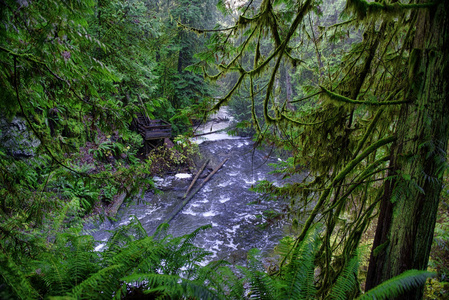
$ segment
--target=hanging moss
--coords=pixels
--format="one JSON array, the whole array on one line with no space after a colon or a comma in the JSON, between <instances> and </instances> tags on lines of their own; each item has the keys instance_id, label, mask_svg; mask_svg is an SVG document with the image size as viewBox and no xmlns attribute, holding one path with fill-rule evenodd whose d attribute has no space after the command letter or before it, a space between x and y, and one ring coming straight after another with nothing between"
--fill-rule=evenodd
<instances>
[{"instance_id":1,"label":"hanging moss","mask_svg":"<svg viewBox=\"0 0 449 300\"><path fill-rule=\"evenodd\" d=\"M405 4L398 2L393 3L379 2L369 2L365 0L348 0L346 5L346 9L356 14L359 19L363 19L369 15L377 15L381 14L388 15L398 15L406 10L416 9L423 8L429 8L436 5L437 2L422 3L414 4Z\"/></svg>"},{"instance_id":2,"label":"hanging moss","mask_svg":"<svg viewBox=\"0 0 449 300\"><path fill-rule=\"evenodd\" d=\"M341 102L351 104L360 104L373 106L394 105L408 103L408 101L380 101L358 100L354 100L349 98L330 91L325 88L322 86L320 86L323 92L327 95L329 99L338 102L336 103Z\"/></svg>"}]
</instances>

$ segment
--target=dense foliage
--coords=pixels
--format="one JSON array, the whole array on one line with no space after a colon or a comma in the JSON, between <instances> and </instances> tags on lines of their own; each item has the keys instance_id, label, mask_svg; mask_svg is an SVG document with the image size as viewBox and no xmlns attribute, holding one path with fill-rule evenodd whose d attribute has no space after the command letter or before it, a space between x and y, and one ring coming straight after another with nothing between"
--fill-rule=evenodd
<instances>
[{"instance_id":1,"label":"dense foliage","mask_svg":"<svg viewBox=\"0 0 449 300\"><path fill-rule=\"evenodd\" d=\"M192 111L192 104L201 106L208 98L207 86L201 78L182 69L191 62L192 52L180 55L181 46L192 51L201 47L199 38L196 46L181 44L190 42L189 36L179 38L183 33L176 24L188 7L192 8L191 13L196 14L198 9L204 11L211 2L180 3L129 1L23 1L1 0L0 55L0 107L1 111L0 150L0 243L3 266L16 266L20 271L28 262L44 255L53 247L64 247L71 238L63 237L59 246L55 244L55 236L71 234L72 228L78 228L87 214L101 210L121 194L131 196L152 185L151 178L152 162L137 160L142 143L142 137L128 129L132 119L138 111L153 118L172 120L175 135L188 128L189 117L202 116L203 112ZM176 82L166 74L178 78L178 86L170 90L163 84ZM7 282L14 286L6 277L2 277L2 290ZM175 56L180 65L171 65ZM99 268L98 259L90 265ZM90 246L94 241L89 241L82 245ZM193 93L189 86L199 89ZM157 53L158 48L168 52Z\"/></svg>"},{"instance_id":2,"label":"dense foliage","mask_svg":"<svg viewBox=\"0 0 449 300\"><path fill-rule=\"evenodd\" d=\"M190 234L175 238L167 234L168 225L162 224L153 236L149 236L136 218L127 225L116 230L105 244L103 252L95 251L96 242L88 235L81 235L78 228L51 236L51 243L47 244L48 237L42 236L37 238L40 248L34 248L33 257L19 255L17 259L12 260L2 253L0 257L0 268L4 282L0 294L3 299L34 299L51 297L56 299L133 299L138 297L180 299L187 297L198 299L314 299L316 292L314 281L314 260L319 244L317 229L311 230L304 242L292 252L287 242L283 248L283 256L291 262L281 277L270 277L265 271L259 259L258 251L254 250L249 253L248 267L239 267L239 272L245 276L237 276L224 261L212 262L205 266L201 266L201 262L209 253L193 245L192 241L202 230L207 230L207 226L199 228ZM428 272L413 271L392 280L364 295L359 299L367 299L374 297L384 299L392 295L396 295L422 282L429 276ZM357 286L356 275L358 264L358 258L354 257L346 270L335 284L326 299L347 299L348 293Z\"/></svg>"},{"instance_id":3,"label":"dense foliage","mask_svg":"<svg viewBox=\"0 0 449 300\"><path fill-rule=\"evenodd\" d=\"M120 299L143 293L162 298L296 299L369 297L386 298L408 291L405 297L420 297L427 272L405 270L427 268L446 160L449 125L448 83L444 76L449 73L449 12L448 1L365 1L275 0L247 1L233 7L229 1L218 1L218 7L226 16L223 26L213 27L218 16L214 1L67 0L0 0L0 105L2 124L0 137L0 297L27 299L53 297ZM121 193L132 195L151 184L150 174L156 172L158 158L188 161L181 153L163 148L142 163L137 159L143 138L128 127L136 113L170 121L176 134L190 130L191 122L202 119L209 107L215 111L235 98L231 107L255 139L286 151L292 156L277 167L287 177L307 166L311 179L281 187L262 181L256 189L274 199L284 199L290 203L289 217L298 231L295 237L284 239L279 248L281 262L274 274L267 274L254 251L249 254L248 266L235 275L223 262L213 262L204 267L199 264L208 253L191 245L191 241L204 227L187 236L176 238L165 235L165 224L150 238L137 220L115 232L107 242L103 252L95 251L96 241L82 233L83 218ZM378 221L367 277L367 294L361 295L358 273L361 238L376 217ZM213 88L202 76L220 84L226 94L215 101ZM27 133L12 135L7 126L14 126ZM203 44L209 38L208 49Z\"/></svg>"}]
</instances>

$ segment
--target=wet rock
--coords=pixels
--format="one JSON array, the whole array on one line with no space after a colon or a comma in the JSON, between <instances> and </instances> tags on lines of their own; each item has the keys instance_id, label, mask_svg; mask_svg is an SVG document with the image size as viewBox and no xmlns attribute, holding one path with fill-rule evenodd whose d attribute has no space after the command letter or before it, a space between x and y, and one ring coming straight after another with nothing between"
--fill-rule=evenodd
<instances>
[{"instance_id":1,"label":"wet rock","mask_svg":"<svg viewBox=\"0 0 449 300\"><path fill-rule=\"evenodd\" d=\"M242 249L238 249L240 250L236 250L230 253L229 258L229 262L233 264L241 263L247 260L247 251L246 251Z\"/></svg>"},{"instance_id":2,"label":"wet rock","mask_svg":"<svg viewBox=\"0 0 449 300\"><path fill-rule=\"evenodd\" d=\"M0 118L0 145L5 148L7 153L15 157L20 158L27 158L35 156L36 149L40 144L40 140L27 128L26 121L22 118L14 117L12 121L8 122L5 118Z\"/></svg>"}]
</instances>

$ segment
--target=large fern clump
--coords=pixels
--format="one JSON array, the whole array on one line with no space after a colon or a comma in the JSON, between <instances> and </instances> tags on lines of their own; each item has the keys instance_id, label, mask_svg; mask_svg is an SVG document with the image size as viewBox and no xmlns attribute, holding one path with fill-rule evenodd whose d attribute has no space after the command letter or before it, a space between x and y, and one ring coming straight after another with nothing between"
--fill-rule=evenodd
<instances>
[{"instance_id":1,"label":"large fern clump","mask_svg":"<svg viewBox=\"0 0 449 300\"><path fill-rule=\"evenodd\" d=\"M91 236L80 234L80 230L72 229L56 235L36 256L31 257L23 253L20 259L0 254L1 287L5 289L1 297L13 299L34 299L52 297L52 299L123 299L138 294L145 294L149 297L176 298L190 297L198 299L220 299L229 290L220 279L225 277L234 278L234 274L224 267L224 262L214 262L205 266L200 265L210 253L191 244L193 240L200 232L211 226L203 226L191 233L180 237L174 237L167 234L168 225L164 224L159 227L154 236L149 236L136 217L129 225L121 227L114 232L106 243L106 250L99 252L95 251L96 242Z\"/></svg>"},{"instance_id":2,"label":"large fern clump","mask_svg":"<svg viewBox=\"0 0 449 300\"><path fill-rule=\"evenodd\" d=\"M362 295L359 288L358 273L360 257L357 253L345 264L343 270L335 277L337 278L331 287L325 287L325 293L320 293L320 288L318 284L317 271L318 265L316 261L321 243L320 234L320 226L313 226L307 233L305 239L298 243L285 238L278 247L282 260L279 270L274 274L270 275L266 272L259 257L260 252L254 249L248 254L248 268L240 268L244 276L243 283L246 282L247 288L242 298L259 299L296 299L300 300L311 299L336 299L340 300L355 299L390 299L424 283L428 277L434 275L430 272L413 270L406 272L387 281Z\"/></svg>"},{"instance_id":3,"label":"large fern clump","mask_svg":"<svg viewBox=\"0 0 449 300\"><path fill-rule=\"evenodd\" d=\"M319 227L312 227L302 242L297 243L293 240L286 239L277 247L282 259L279 270L274 274L267 274L257 249L249 250L247 267L237 266L237 272L231 270L225 261L215 261L203 266L204 260L210 253L203 249L196 247L192 242L199 233L211 226L204 226L187 235L176 237L167 234L168 224L162 224L153 236L149 236L138 220L134 218L128 225L118 228L107 241L104 252L95 251L96 241L89 235L82 235L80 229L72 229L58 233L52 238L37 238L40 243L33 241L35 245L40 245L40 252L23 253L16 256L0 253L0 282L2 299L37 299L41 298L62 299L131 299L138 297L165 299L310 299L386 299L396 296L424 282L432 273L413 270L391 279L364 294L360 294L358 284L358 254L348 261L332 286L325 289L327 293L320 293L320 288L317 284L316 259L321 243Z\"/></svg>"}]
</instances>

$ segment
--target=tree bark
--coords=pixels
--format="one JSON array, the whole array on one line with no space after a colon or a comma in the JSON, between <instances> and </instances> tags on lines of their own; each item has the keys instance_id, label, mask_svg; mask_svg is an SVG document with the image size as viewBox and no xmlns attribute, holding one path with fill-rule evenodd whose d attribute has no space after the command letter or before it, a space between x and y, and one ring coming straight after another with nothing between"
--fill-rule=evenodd
<instances>
[{"instance_id":1,"label":"tree bark","mask_svg":"<svg viewBox=\"0 0 449 300\"><path fill-rule=\"evenodd\" d=\"M434 8L418 10L416 29L409 61L410 86L408 96L410 102L402 106L397 125L397 140L391 150L390 170L389 174L393 179L386 183L379 216L366 282L366 291L386 280L411 269L425 270L427 268L442 185L442 179L445 163L449 132L449 72L449 22L448 17L449 1L440 1ZM408 292L397 299L422 299L423 287Z\"/></svg>"}]
</instances>

